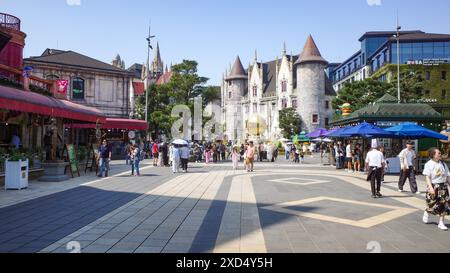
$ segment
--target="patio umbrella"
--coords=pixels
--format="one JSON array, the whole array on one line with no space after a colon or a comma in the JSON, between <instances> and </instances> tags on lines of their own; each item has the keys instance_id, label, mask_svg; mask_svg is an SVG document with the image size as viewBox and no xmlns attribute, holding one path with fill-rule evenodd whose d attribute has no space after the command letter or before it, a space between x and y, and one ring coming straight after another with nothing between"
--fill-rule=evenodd
<instances>
[{"instance_id":1,"label":"patio umbrella","mask_svg":"<svg viewBox=\"0 0 450 273\"><path fill-rule=\"evenodd\" d=\"M323 128L320 128L306 135L307 137L312 138L317 138L324 137L328 132L327 130Z\"/></svg>"},{"instance_id":2,"label":"patio umbrella","mask_svg":"<svg viewBox=\"0 0 450 273\"><path fill-rule=\"evenodd\" d=\"M188 142L184 140L180 139L177 139L173 141L172 144L181 145L188 145Z\"/></svg>"},{"instance_id":3,"label":"patio umbrella","mask_svg":"<svg viewBox=\"0 0 450 273\"><path fill-rule=\"evenodd\" d=\"M390 138L395 137L394 133L390 132L371 124L365 122L350 128L344 131L343 134L347 137L355 137L374 138Z\"/></svg>"},{"instance_id":4,"label":"patio umbrella","mask_svg":"<svg viewBox=\"0 0 450 273\"><path fill-rule=\"evenodd\" d=\"M431 130L415 124L416 123L410 123L406 122L408 123L403 123L397 126L386 129L386 131L388 131L394 134L395 136L404 138L415 139L429 138L449 141L449 137Z\"/></svg>"},{"instance_id":5,"label":"patio umbrella","mask_svg":"<svg viewBox=\"0 0 450 273\"><path fill-rule=\"evenodd\" d=\"M327 137L339 138L344 137L348 137L348 135L345 135L345 131L353 127L347 126L349 127L340 128L329 131L330 132L325 135Z\"/></svg>"},{"instance_id":6,"label":"patio umbrella","mask_svg":"<svg viewBox=\"0 0 450 273\"><path fill-rule=\"evenodd\" d=\"M317 139L313 139L312 142L317 142L330 143L334 141L328 138L315 138Z\"/></svg>"}]
</instances>

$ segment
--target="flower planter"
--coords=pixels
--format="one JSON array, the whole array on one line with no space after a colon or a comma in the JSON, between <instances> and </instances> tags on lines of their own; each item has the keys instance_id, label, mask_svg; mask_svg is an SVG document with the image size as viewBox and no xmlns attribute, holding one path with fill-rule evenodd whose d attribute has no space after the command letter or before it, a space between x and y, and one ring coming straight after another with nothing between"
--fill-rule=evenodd
<instances>
[{"instance_id":1,"label":"flower planter","mask_svg":"<svg viewBox=\"0 0 450 273\"><path fill-rule=\"evenodd\" d=\"M38 181L45 182L60 182L64 181L69 180L69 176L65 174L65 169L67 165L69 164L63 161L56 161L52 162L50 161L46 161L41 164L41 165L44 170L44 176L38 179L40 180Z\"/></svg>"},{"instance_id":2,"label":"flower planter","mask_svg":"<svg viewBox=\"0 0 450 273\"><path fill-rule=\"evenodd\" d=\"M10 189L15 190L19 190L23 189L28 188L29 160L23 161L10 161L6 161L5 185L5 191Z\"/></svg>"}]
</instances>

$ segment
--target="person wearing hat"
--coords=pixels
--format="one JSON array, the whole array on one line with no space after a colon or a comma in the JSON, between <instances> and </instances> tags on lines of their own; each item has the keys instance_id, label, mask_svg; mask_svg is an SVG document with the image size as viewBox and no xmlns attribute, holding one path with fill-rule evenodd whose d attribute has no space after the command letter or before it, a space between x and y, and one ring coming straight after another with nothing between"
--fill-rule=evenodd
<instances>
[{"instance_id":1,"label":"person wearing hat","mask_svg":"<svg viewBox=\"0 0 450 273\"><path fill-rule=\"evenodd\" d=\"M379 151L380 147L376 139L372 140L371 150L367 153L366 162L366 169L368 172L367 182L368 181L372 182L371 183L372 198L382 198L381 189L381 180L385 162L384 161L384 157L380 150Z\"/></svg>"},{"instance_id":2,"label":"person wearing hat","mask_svg":"<svg viewBox=\"0 0 450 273\"><path fill-rule=\"evenodd\" d=\"M414 166L414 162L417 158L416 154L414 150L414 141L407 141L406 146L407 146L399 155L401 169L400 173L399 184L398 183L399 192L404 192L403 188L406 182L406 179L409 179L410 186L412 193L417 194L421 194L418 192L418 188L416 180Z\"/></svg>"}]
</instances>

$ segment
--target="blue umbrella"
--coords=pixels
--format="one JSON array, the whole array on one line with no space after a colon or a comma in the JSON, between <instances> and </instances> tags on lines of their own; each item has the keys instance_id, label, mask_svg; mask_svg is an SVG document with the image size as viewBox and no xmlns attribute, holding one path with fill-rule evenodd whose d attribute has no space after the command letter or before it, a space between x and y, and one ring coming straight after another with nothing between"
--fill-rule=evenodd
<instances>
[{"instance_id":1,"label":"blue umbrella","mask_svg":"<svg viewBox=\"0 0 450 273\"><path fill-rule=\"evenodd\" d=\"M392 132L395 136L400 137L412 139L416 139L429 138L435 139L444 140L448 141L449 140L448 136L446 136L426 128L420 126L415 124L416 123L410 123L406 122L408 123L403 123L397 126L386 129L386 131Z\"/></svg>"},{"instance_id":2,"label":"blue umbrella","mask_svg":"<svg viewBox=\"0 0 450 273\"><path fill-rule=\"evenodd\" d=\"M328 137L339 138L343 137L347 137L349 136L344 133L351 128L353 128L349 126L347 127L341 128L333 130L332 130L324 136Z\"/></svg>"},{"instance_id":3,"label":"blue umbrella","mask_svg":"<svg viewBox=\"0 0 450 273\"><path fill-rule=\"evenodd\" d=\"M324 137L327 132L328 134L328 131L327 130L323 128L320 128L316 130L311 133L307 134L306 136L309 138L317 138Z\"/></svg>"},{"instance_id":4,"label":"blue umbrella","mask_svg":"<svg viewBox=\"0 0 450 273\"><path fill-rule=\"evenodd\" d=\"M374 125L365 122L349 129L344 132L348 137L357 137L376 138L390 138L395 137L395 134L391 132L385 130Z\"/></svg>"}]
</instances>

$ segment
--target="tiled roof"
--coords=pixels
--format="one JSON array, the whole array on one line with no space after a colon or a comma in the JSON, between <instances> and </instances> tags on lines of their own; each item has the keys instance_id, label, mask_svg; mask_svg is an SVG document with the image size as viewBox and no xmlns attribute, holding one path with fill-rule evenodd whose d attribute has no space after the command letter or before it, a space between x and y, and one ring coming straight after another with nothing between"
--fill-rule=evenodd
<instances>
[{"instance_id":1,"label":"tiled roof","mask_svg":"<svg viewBox=\"0 0 450 273\"><path fill-rule=\"evenodd\" d=\"M238 55L231 70L231 71L227 79L238 79L242 78L245 79L247 78L247 74L245 70L239 57Z\"/></svg>"},{"instance_id":2,"label":"tiled roof","mask_svg":"<svg viewBox=\"0 0 450 273\"><path fill-rule=\"evenodd\" d=\"M145 86L143 82L133 82L132 85L133 83L134 94L138 96L143 95L145 92Z\"/></svg>"},{"instance_id":3,"label":"tiled roof","mask_svg":"<svg viewBox=\"0 0 450 273\"><path fill-rule=\"evenodd\" d=\"M119 73L125 73L130 74L125 70L121 69L111 65L76 52L70 51L66 51L50 49L47 49L41 56L24 59L25 63L27 61L42 63L61 65L70 66L74 67L87 68Z\"/></svg>"},{"instance_id":4,"label":"tiled roof","mask_svg":"<svg viewBox=\"0 0 450 273\"><path fill-rule=\"evenodd\" d=\"M169 83L172 77L173 73L174 72L168 71L170 72L167 72L160 76L156 83L157 85L161 85Z\"/></svg>"},{"instance_id":5,"label":"tiled roof","mask_svg":"<svg viewBox=\"0 0 450 273\"><path fill-rule=\"evenodd\" d=\"M361 43L365 38L370 37L387 37L392 36L397 34L397 32L395 31L371 31L364 33L362 37L359 40ZM400 31L400 35L416 33L424 33L423 31L419 30L412 30L410 31Z\"/></svg>"},{"instance_id":6,"label":"tiled roof","mask_svg":"<svg viewBox=\"0 0 450 273\"><path fill-rule=\"evenodd\" d=\"M442 34L424 33L416 33L412 34L408 34L400 35L400 41L424 41L428 40L432 41L441 40L450 41L450 34ZM396 37L392 37L391 36L390 41L396 41Z\"/></svg>"},{"instance_id":7,"label":"tiled roof","mask_svg":"<svg viewBox=\"0 0 450 273\"><path fill-rule=\"evenodd\" d=\"M303 50L299 58L295 64L299 64L309 62L317 62L328 63L321 55L319 50L311 35L309 35Z\"/></svg>"}]
</instances>

